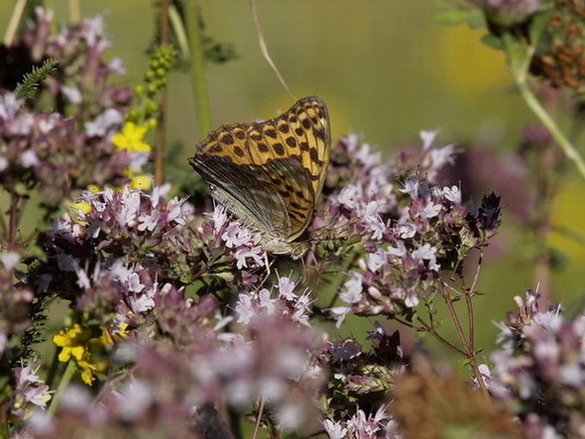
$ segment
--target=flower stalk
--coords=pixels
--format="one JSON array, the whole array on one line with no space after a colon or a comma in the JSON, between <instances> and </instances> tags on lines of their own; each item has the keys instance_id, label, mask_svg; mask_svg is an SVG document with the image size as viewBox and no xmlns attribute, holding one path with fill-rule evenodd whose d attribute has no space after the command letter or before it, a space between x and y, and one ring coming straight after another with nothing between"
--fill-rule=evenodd
<instances>
[{"instance_id":1,"label":"flower stalk","mask_svg":"<svg viewBox=\"0 0 585 439\"><path fill-rule=\"evenodd\" d=\"M159 186L164 183L164 167L166 144L166 133L168 102L168 87L164 87L159 102L160 110L158 116L156 135L156 149L155 156L154 177L155 185ZM169 45L170 29L169 11L170 7L170 0L163 0L161 7L161 46L165 47Z\"/></svg>"},{"instance_id":2,"label":"flower stalk","mask_svg":"<svg viewBox=\"0 0 585 439\"><path fill-rule=\"evenodd\" d=\"M21 21L27 4L27 0L17 0L15 5L8 25L4 37L3 42L6 47L10 47L16 35L19 26Z\"/></svg>"},{"instance_id":3,"label":"flower stalk","mask_svg":"<svg viewBox=\"0 0 585 439\"><path fill-rule=\"evenodd\" d=\"M185 3L186 9L186 14L187 26L189 33L189 42L191 58L191 73L193 90L198 122L200 137L202 137L212 130L212 116L204 65L204 56L203 43L201 31L201 24L200 9L195 1L190 1Z\"/></svg>"},{"instance_id":4,"label":"flower stalk","mask_svg":"<svg viewBox=\"0 0 585 439\"><path fill-rule=\"evenodd\" d=\"M69 384L76 370L76 363L71 359L67 364L60 381L56 391L52 398L51 403L47 411L48 415L53 416L58 408L61 399L65 390Z\"/></svg>"},{"instance_id":5,"label":"flower stalk","mask_svg":"<svg viewBox=\"0 0 585 439\"><path fill-rule=\"evenodd\" d=\"M508 67L513 76L519 92L526 104L543 125L547 128L554 139L561 148L568 159L574 163L580 175L585 179L585 162L583 158L569 139L565 135L534 94L528 83L528 71L531 60L535 52L535 45L528 45L516 39L508 33L505 33L502 38L503 45L507 56Z\"/></svg>"}]
</instances>

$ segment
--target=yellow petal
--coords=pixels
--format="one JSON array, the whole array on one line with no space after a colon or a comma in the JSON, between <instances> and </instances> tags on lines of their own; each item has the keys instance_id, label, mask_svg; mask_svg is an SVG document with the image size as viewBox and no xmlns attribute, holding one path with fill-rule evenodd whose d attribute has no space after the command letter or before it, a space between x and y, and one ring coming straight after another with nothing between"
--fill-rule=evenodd
<instances>
[{"instance_id":1,"label":"yellow petal","mask_svg":"<svg viewBox=\"0 0 585 439\"><path fill-rule=\"evenodd\" d=\"M61 351L61 352L58 357L59 361L62 362L67 362L70 360L71 356L71 352L70 348L66 347Z\"/></svg>"},{"instance_id":2,"label":"yellow petal","mask_svg":"<svg viewBox=\"0 0 585 439\"><path fill-rule=\"evenodd\" d=\"M152 179L150 175L136 175L131 178L130 183L130 188L133 189L149 190L152 186Z\"/></svg>"}]
</instances>

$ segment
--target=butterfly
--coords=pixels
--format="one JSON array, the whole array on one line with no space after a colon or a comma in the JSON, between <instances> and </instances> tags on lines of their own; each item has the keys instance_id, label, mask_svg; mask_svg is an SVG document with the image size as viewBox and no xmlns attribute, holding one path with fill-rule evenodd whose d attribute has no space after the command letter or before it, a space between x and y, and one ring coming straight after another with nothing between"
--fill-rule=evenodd
<instances>
[{"instance_id":1,"label":"butterfly","mask_svg":"<svg viewBox=\"0 0 585 439\"><path fill-rule=\"evenodd\" d=\"M288 111L275 118L260 122L238 123L223 125L210 133L198 146L195 156L189 159L189 163L209 185L212 197L250 228L260 232L262 247L270 253L280 255L290 255L294 260L302 257L310 247L307 241L296 241L306 230L311 222L323 188L330 157L331 140L328 110L323 100L315 96L300 98Z\"/></svg>"}]
</instances>

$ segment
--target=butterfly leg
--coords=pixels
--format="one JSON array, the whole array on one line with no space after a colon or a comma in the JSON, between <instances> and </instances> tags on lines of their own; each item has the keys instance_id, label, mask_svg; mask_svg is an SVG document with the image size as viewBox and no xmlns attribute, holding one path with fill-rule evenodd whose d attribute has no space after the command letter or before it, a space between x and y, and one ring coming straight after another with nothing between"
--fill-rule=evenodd
<instances>
[{"instance_id":1,"label":"butterfly leg","mask_svg":"<svg viewBox=\"0 0 585 439\"><path fill-rule=\"evenodd\" d=\"M271 266L275 261L276 260L269 261L268 255L267 251L264 256L265 262L264 264L266 268L266 272L261 282L256 286L255 291L259 291L264 285L270 276L272 272L271 271Z\"/></svg>"}]
</instances>

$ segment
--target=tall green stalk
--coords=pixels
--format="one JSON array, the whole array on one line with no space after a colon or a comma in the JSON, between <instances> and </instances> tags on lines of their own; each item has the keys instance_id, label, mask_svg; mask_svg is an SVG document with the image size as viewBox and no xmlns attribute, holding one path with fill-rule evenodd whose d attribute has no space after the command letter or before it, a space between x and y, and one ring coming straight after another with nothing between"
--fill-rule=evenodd
<instances>
[{"instance_id":1,"label":"tall green stalk","mask_svg":"<svg viewBox=\"0 0 585 439\"><path fill-rule=\"evenodd\" d=\"M526 104L534 114L547 129L550 133L555 141L561 148L568 159L572 161L583 178L585 178L585 163L584 159L564 133L560 129L556 122L549 114L534 94L528 83L528 71L535 49L533 45L528 45L518 40L509 34L504 34L502 38L503 44L507 57L508 65L517 85L519 91Z\"/></svg>"},{"instance_id":2,"label":"tall green stalk","mask_svg":"<svg viewBox=\"0 0 585 439\"><path fill-rule=\"evenodd\" d=\"M204 61L205 63L200 22L200 10L195 0L189 0L185 3L186 19L189 36L189 42L191 57L191 63L192 83L197 114L199 132L202 137L213 129L210 102L205 74Z\"/></svg>"}]
</instances>

